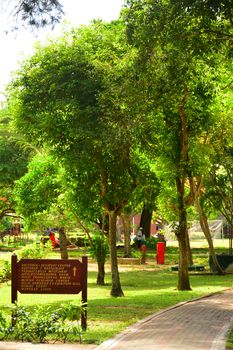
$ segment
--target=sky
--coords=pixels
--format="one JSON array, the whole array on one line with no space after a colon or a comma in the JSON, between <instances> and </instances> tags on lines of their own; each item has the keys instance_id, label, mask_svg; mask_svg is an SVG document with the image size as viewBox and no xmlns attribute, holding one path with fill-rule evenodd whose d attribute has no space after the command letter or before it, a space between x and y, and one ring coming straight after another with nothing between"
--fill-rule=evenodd
<instances>
[{"instance_id":1,"label":"sky","mask_svg":"<svg viewBox=\"0 0 233 350\"><path fill-rule=\"evenodd\" d=\"M59 31L61 30L62 24L56 25L53 31L51 29L41 30L37 33L37 36L29 31L22 30L12 33L6 35L4 31L6 27L6 21L5 14L1 12L0 15L0 100L4 90L4 86L11 81L11 72L15 71L23 58L30 56L33 52L33 46L36 40L44 40L49 35L59 35ZM109 21L117 18L124 3L124 0L59 0L63 5L63 9L65 13L64 19L69 22L74 26L77 26L81 24L88 24L93 19L99 18L106 21Z\"/></svg>"}]
</instances>

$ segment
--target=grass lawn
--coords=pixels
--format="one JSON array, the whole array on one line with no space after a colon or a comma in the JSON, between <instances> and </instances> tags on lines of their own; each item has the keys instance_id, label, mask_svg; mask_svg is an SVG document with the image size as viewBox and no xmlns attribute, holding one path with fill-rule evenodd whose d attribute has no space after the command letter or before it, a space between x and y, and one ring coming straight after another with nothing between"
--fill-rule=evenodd
<instances>
[{"instance_id":1,"label":"grass lawn","mask_svg":"<svg viewBox=\"0 0 233 350\"><path fill-rule=\"evenodd\" d=\"M232 330L229 335L228 339L226 343L226 350L228 350L233 349L233 330Z\"/></svg>"},{"instance_id":2,"label":"grass lawn","mask_svg":"<svg viewBox=\"0 0 233 350\"><path fill-rule=\"evenodd\" d=\"M88 329L83 335L83 342L98 344L107 339L115 335L133 323L163 309L175 304L212 293L221 291L232 286L233 280L233 275L228 275L220 276L208 274L208 253L204 247L198 247L194 252L194 260L195 264L204 264L206 269L206 273L190 273L191 291L179 291L176 289L178 278L177 272L171 272L171 266L179 261L176 247L167 247L164 265L157 265L154 252L148 252L148 257L146 265L119 265L121 284L125 296L121 298L115 298L110 296L110 285L111 281L110 268L109 264L106 264L106 286L96 286L97 267L94 262L89 262L88 275L88 316L87 323ZM63 302L67 301L80 300L80 295L52 295L22 294L18 293L18 298L20 305L25 305L29 306L41 304L48 305L52 305L55 309ZM11 296L11 290L10 283L1 286L0 310L7 310L6 306L10 304ZM77 257L78 252L72 252L72 258Z\"/></svg>"}]
</instances>

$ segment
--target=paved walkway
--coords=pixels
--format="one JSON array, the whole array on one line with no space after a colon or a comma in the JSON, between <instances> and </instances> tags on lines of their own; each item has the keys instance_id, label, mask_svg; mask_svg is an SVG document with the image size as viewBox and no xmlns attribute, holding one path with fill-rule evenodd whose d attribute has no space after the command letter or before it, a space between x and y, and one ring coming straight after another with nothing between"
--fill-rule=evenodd
<instances>
[{"instance_id":1,"label":"paved walkway","mask_svg":"<svg viewBox=\"0 0 233 350\"><path fill-rule=\"evenodd\" d=\"M96 347L93 345L67 344L46 344L14 343L0 342L0 350L88 350L92 349L99 350L175 350L225 350L225 338L227 333L233 326L233 288L220 294L213 295L186 303L182 303L147 318L130 327L122 333Z\"/></svg>"},{"instance_id":2,"label":"paved walkway","mask_svg":"<svg viewBox=\"0 0 233 350\"><path fill-rule=\"evenodd\" d=\"M190 302L177 305L177 306L151 316L144 320L129 328L124 332L116 337L98 346L95 350L134 350L138 349L143 350L196 350L200 349L205 350L225 350L225 337L227 333L233 326L233 288L220 294L216 294L211 296Z\"/></svg>"}]
</instances>

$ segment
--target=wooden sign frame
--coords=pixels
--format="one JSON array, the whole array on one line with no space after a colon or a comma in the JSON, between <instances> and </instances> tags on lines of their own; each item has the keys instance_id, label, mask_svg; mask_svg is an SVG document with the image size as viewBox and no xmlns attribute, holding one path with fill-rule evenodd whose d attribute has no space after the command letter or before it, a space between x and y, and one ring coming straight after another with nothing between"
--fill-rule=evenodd
<instances>
[{"instance_id":1,"label":"wooden sign frame","mask_svg":"<svg viewBox=\"0 0 233 350\"><path fill-rule=\"evenodd\" d=\"M81 325L83 330L86 330L87 324L87 313L86 309L87 305L87 256L82 256L82 262L78 260L50 259L22 259L17 262L17 255L13 254L11 258L11 272L12 276L11 293L11 303L17 303L17 293L26 294L77 294L82 293L82 302L84 306L84 310L81 311Z\"/></svg>"}]
</instances>

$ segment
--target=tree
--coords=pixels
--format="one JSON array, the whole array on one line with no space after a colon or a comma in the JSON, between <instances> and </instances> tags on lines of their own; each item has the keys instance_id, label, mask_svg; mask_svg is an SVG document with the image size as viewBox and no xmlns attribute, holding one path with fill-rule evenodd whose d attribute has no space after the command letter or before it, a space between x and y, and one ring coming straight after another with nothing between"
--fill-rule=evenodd
<instances>
[{"instance_id":1,"label":"tree","mask_svg":"<svg viewBox=\"0 0 233 350\"><path fill-rule=\"evenodd\" d=\"M180 2L166 1L132 1L127 2L129 7L123 14L126 20L129 40L138 48L139 52L137 64L139 87L143 86L147 94L147 113L154 117L154 122L151 117L156 132L154 138L157 144L153 143L151 154L157 153L170 181L175 185L177 197L176 205L178 216L178 224L176 228L176 234L179 244L180 258L178 290L191 289L188 274L187 239L187 208L194 202L193 180L201 171L203 160L199 150L204 150L202 139L210 126L214 123L214 115L212 107L216 100L217 92L216 83L221 72L217 69L222 61L222 52L227 53L226 42L217 40L208 35L205 29L200 24L201 19L197 13L189 12L187 8L176 6ZM227 28L226 23L217 19L213 25L219 28L223 25Z\"/></svg>"},{"instance_id":2,"label":"tree","mask_svg":"<svg viewBox=\"0 0 233 350\"><path fill-rule=\"evenodd\" d=\"M64 181L63 170L53 158L43 153L44 154L39 154L34 157L29 164L28 168L28 172L17 181L14 190L14 194L17 205L17 210L33 227L33 222L37 215L41 213L45 216L49 214L53 216L53 220L57 223L58 227L60 245L61 257L63 259L68 259L67 246L67 240L65 230L66 217L65 204L63 199L64 187Z\"/></svg>"},{"instance_id":3,"label":"tree","mask_svg":"<svg viewBox=\"0 0 233 350\"><path fill-rule=\"evenodd\" d=\"M126 102L124 82L126 78L133 55L124 39L122 28L122 22L113 22L109 24L96 22L88 27L84 27L66 34L60 39L44 47L39 47L33 57L29 59L18 73L18 78L12 85L12 102L14 106L15 121L18 128L32 141L45 145L63 164L67 172L82 185L77 191L83 199L90 197L101 203L103 211L107 213L109 221L109 241L112 278L111 296L122 296L123 292L121 288L117 261L116 240L116 218L128 201L136 185L136 175L138 171L136 146L138 139L136 135L138 128L132 126L131 111Z\"/></svg>"},{"instance_id":4,"label":"tree","mask_svg":"<svg viewBox=\"0 0 233 350\"><path fill-rule=\"evenodd\" d=\"M200 0L195 1L189 0L176 0L176 6L190 12L197 17L199 17L201 25L208 33L219 34L223 34L223 32L216 32L216 21L221 24L218 22L228 20L230 25L233 25L233 6L231 0L209 0L204 2Z\"/></svg>"},{"instance_id":5,"label":"tree","mask_svg":"<svg viewBox=\"0 0 233 350\"><path fill-rule=\"evenodd\" d=\"M231 231L233 230L233 172L232 163L233 159L232 144L232 92L229 85L226 91L224 88L223 96L223 102L221 106L221 111L219 115L219 121L215 128L210 135L211 150L210 163L210 170L204 179L204 189L202 198L203 206L206 210L210 210L213 208L222 214Z\"/></svg>"},{"instance_id":6,"label":"tree","mask_svg":"<svg viewBox=\"0 0 233 350\"><path fill-rule=\"evenodd\" d=\"M131 210L127 210L130 208L124 208L120 216L121 219L123 224L124 243L124 257L126 258L130 258L132 257L131 246Z\"/></svg>"},{"instance_id":7,"label":"tree","mask_svg":"<svg viewBox=\"0 0 233 350\"><path fill-rule=\"evenodd\" d=\"M10 127L10 119L6 108L3 108L0 112L0 199L0 220L8 223L5 219L6 216L11 215L15 212L15 202L14 198L12 194L13 189L15 180L19 179L27 170L27 164L31 153L30 149L24 147L20 141L15 136Z\"/></svg>"},{"instance_id":8,"label":"tree","mask_svg":"<svg viewBox=\"0 0 233 350\"><path fill-rule=\"evenodd\" d=\"M199 215L199 217L200 225L209 245L210 256L212 257L212 260L216 270L219 274L224 274L224 273L218 261L215 253L214 246L208 222L208 218L207 213L203 204L203 195L205 191L202 181L203 181L202 177L198 177L200 178L194 179L192 181L192 188L194 195L194 203L196 208Z\"/></svg>"},{"instance_id":9,"label":"tree","mask_svg":"<svg viewBox=\"0 0 233 350\"><path fill-rule=\"evenodd\" d=\"M19 1L1 0L0 4L4 12L10 16L12 24L14 23L13 29L17 29L22 26L33 28L37 28L54 25L59 22L63 13L61 2L57 0L23 0Z\"/></svg>"}]
</instances>

